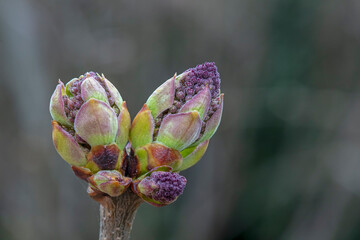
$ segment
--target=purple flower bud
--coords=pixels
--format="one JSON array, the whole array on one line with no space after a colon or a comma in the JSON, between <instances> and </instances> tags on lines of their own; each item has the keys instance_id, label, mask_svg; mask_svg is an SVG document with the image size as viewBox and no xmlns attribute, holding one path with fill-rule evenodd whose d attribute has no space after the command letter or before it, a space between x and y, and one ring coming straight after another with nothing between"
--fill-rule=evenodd
<instances>
[{"instance_id":1,"label":"purple flower bud","mask_svg":"<svg viewBox=\"0 0 360 240\"><path fill-rule=\"evenodd\" d=\"M218 80L220 83L220 77L217 71L217 68L213 62L206 62L206 63L199 65L194 68L189 69L188 71L191 71L193 76L190 78L190 82L192 79L194 83L195 82L201 85L205 82L209 82L211 80L213 81Z\"/></svg>"},{"instance_id":2,"label":"purple flower bud","mask_svg":"<svg viewBox=\"0 0 360 240\"><path fill-rule=\"evenodd\" d=\"M199 85L195 85L194 89L197 94L200 90L202 90L202 87Z\"/></svg>"},{"instance_id":3,"label":"purple flower bud","mask_svg":"<svg viewBox=\"0 0 360 240\"><path fill-rule=\"evenodd\" d=\"M180 90L176 92L176 97L180 100L184 99L185 95L183 91Z\"/></svg>"},{"instance_id":4,"label":"purple flower bud","mask_svg":"<svg viewBox=\"0 0 360 240\"><path fill-rule=\"evenodd\" d=\"M149 176L145 178L139 183L138 187L139 191L147 197L161 204L168 204L176 200L178 196L182 194L187 182L186 178L182 176L177 173L166 172L160 171L156 171Z\"/></svg>"},{"instance_id":5,"label":"purple flower bud","mask_svg":"<svg viewBox=\"0 0 360 240\"><path fill-rule=\"evenodd\" d=\"M178 109L180 109L182 105L182 103L178 101L174 101L174 106Z\"/></svg>"},{"instance_id":6,"label":"purple flower bud","mask_svg":"<svg viewBox=\"0 0 360 240\"><path fill-rule=\"evenodd\" d=\"M186 93L189 95L193 95L194 93L194 89L189 87L187 88L186 89Z\"/></svg>"},{"instance_id":7,"label":"purple flower bud","mask_svg":"<svg viewBox=\"0 0 360 240\"><path fill-rule=\"evenodd\" d=\"M185 97L185 102L190 101L195 94L196 94L205 88L205 86L208 86L213 100L214 99L218 98L220 94L220 82L221 82L219 73L217 72L217 68L214 62L206 62L189 69L179 76L176 90L176 97L181 100ZM180 92L182 88L185 88L186 96L183 96ZM219 102L216 103L219 104Z\"/></svg>"},{"instance_id":8,"label":"purple flower bud","mask_svg":"<svg viewBox=\"0 0 360 240\"><path fill-rule=\"evenodd\" d=\"M171 108L170 106L170 111L172 114L176 113L178 109L174 106L172 106Z\"/></svg>"},{"instance_id":9,"label":"purple flower bud","mask_svg":"<svg viewBox=\"0 0 360 240\"><path fill-rule=\"evenodd\" d=\"M191 79L188 79L188 81L186 81L184 85L187 87L192 87L193 83Z\"/></svg>"}]
</instances>

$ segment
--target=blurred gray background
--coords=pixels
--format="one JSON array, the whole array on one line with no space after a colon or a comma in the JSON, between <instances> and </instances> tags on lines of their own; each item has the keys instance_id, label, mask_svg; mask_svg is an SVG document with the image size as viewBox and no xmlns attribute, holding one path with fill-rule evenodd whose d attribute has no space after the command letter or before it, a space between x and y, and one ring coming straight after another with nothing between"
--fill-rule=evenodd
<instances>
[{"instance_id":1,"label":"blurred gray background","mask_svg":"<svg viewBox=\"0 0 360 240\"><path fill-rule=\"evenodd\" d=\"M48 110L49 100L59 78L65 82L90 70L104 73L120 91L133 118L154 89L176 72L180 72L205 61L215 61L221 75L225 100L223 120L204 157L197 165L183 173L189 181L183 195L172 205L159 209L145 204L140 207L133 229L132 239L209 240L216 239L255 240L260 239L301 240L360 239L360 127L360 0L198 0L137 1L51 0L0 0L0 153L0 239L8 240L71 239L98 239L98 204L87 196L85 183L75 177L70 168L55 151L51 141L51 118Z\"/></svg>"}]
</instances>

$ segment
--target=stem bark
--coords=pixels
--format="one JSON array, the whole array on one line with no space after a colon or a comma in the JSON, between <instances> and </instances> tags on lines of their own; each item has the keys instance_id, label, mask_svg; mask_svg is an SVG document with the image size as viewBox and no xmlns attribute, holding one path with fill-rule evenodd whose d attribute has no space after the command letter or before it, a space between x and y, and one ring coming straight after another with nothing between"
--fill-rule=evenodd
<instances>
[{"instance_id":1,"label":"stem bark","mask_svg":"<svg viewBox=\"0 0 360 240\"><path fill-rule=\"evenodd\" d=\"M142 199L140 198L130 190L128 190L118 197L108 199L107 204L100 204L100 227L99 240L128 240L131 232L133 222L138 208L142 202Z\"/></svg>"}]
</instances>

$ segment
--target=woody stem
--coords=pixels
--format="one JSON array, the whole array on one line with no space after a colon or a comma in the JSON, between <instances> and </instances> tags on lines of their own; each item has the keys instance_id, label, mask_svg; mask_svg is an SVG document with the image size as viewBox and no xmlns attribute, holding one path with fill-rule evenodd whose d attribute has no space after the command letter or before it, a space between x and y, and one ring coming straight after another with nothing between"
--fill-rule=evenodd
<instances>
[{"instance_id":1,"label":"woody stem","mask_svg":"<svg viewBox=\"0 0 360 240\"><path fill-rule=\"evenodd\" d=\"M104 204L100 205L100 227L99 240L128 240L131 232L133 222L135 218L136 212L142 201L138 196L131 191L128 190L118 197L112 198L108 204Z\"/></svg>"}]
</instances>

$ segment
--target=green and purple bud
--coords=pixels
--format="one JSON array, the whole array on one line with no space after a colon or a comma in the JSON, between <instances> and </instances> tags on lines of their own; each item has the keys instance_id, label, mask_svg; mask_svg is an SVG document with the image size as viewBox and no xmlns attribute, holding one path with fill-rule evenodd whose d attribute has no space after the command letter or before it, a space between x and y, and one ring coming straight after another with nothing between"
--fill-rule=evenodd
<instances>
[{"instance_id":1,"label":"green and purple bud","mask_svg":"<svg viewBox=\"0 0 360 240\"><path fill-rule=\"evenodd\" d=\"M122 158L124 154L124 148L128 141L130 125L130 117L125 103L117 90L105 77L93 72L88 72L78 78L74 78L65 85L60 80L51 98L50 105L50 112L53 119L53 141L56 149L63 159L73 166L82 167L87 169L94 173L100 170L110 170L119 169Z\"/></svg>"},{"instance_id":2,"label":"green and purple bud","mask_svg":"<svg viewBox=\"0 0 360 240\"><path fill-rule=\"evenodd\" d=\"M216 131L220 123L223 105L223 95L220 91L220 76L214 63L212 62L208 62L187 70L178 76L174 76L161 85L148 99L144 106L135 118L130 131L130 139L131 145L140 161L141 174L149 170L154 167L154 162L164 163L155 159L148 149L155 144L165 146L162 148L168 148L167 152L178 152L182 156L182 160L177 159L173 161L168 161L165 165L171 166L176 171L181 171L195 164L204 154L208 145L209 140Z\"/></svg>"},{"instance_id":3,"label":"green and purple bud","mask_svg":"<svg viewBox=\"0 0 360 240\"><path fill-rule=\"evenodd\" d=\"M166 171L162 171L161 168L155 169L144 176L141 180L137 181L133 184L133 191L136 193L147 202L152 205L159 207L167 205L173 202L182 194L187 182L186 178L174 172L167 171L167 169L162 169Z\"/></svg>"},{"instance_id":4,"label":"green and purple bud","mask_svg":"<svg viewBox=\"0 0 360 240\"><path fill-rule=\"evenodd\" d=\"M102 192L107 194L112 197L116 197L122 194L130 185L132 181L131 178L125 177L119 172L115 170L102 170L104 171L100 171L88 178L88 182L90 183L92 187Z\"/></svg>"}]
</instances>

